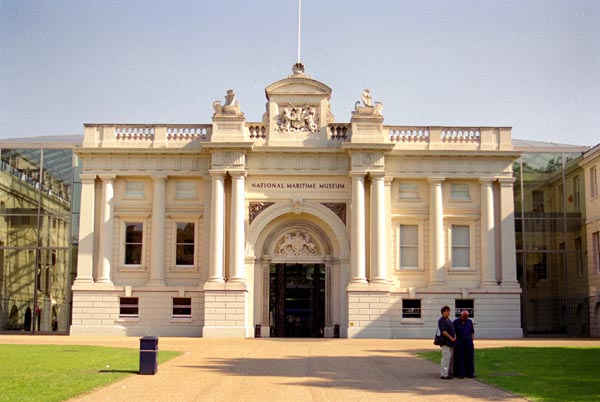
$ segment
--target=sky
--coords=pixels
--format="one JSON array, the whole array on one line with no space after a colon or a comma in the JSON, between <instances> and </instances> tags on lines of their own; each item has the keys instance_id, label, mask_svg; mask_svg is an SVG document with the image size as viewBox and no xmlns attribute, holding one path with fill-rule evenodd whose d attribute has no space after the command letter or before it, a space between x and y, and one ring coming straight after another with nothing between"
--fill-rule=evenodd
<instances>
[{"instance_id":1,"label":"sky","mask_svg":"<svg viewBox=\"0 0 600 402\"><path fill-rule=\"evenodd\" d=\"M384 124L428 126L513 126L513 138L577 145L600 144L600 0L303 0L302 5L301 58L308 75L332 88L331 108L337 122L349 122L354 105L365 88L370 89L374 101L383 102ZM288 76L297 58L298 0L117 0L0 0L0 138L82 134L84 123L211 123L213 100L223 100L227 89L233 89L248 121L260 121L265 109L265 87Z\"/></svg>"}]
</instances>

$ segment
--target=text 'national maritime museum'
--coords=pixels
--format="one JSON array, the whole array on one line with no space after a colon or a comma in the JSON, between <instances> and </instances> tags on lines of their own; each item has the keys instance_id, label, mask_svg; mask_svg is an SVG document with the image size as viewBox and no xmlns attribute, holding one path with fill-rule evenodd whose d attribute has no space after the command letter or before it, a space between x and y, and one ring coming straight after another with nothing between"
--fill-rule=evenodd
<instances>
[{"instance_id":1,"label":"text 'national maritime museum'","mask_svg":"<svg viewBox=\"0 0 600 402\"><path fill-rule=\"evenodd\" d=\"M357 337L394 338L433 337L441 305L449 305L453 311L468 309L474 316L478 337L521 337L520 287L517 281L512 164L519 154L513 150L510 128L385 126L381 103L372 101L366 89L347 123L335 123L330 109L331 88L307 76L299 63L291 75L266 87L267 109L262 122L247 122L232 90L227 92L224 104L215 101L212 125L86 124L83 144L76 152L83 162L77 275L73 285L72 334L193 336L216 337Z\"/></svg>"}]
</instances>

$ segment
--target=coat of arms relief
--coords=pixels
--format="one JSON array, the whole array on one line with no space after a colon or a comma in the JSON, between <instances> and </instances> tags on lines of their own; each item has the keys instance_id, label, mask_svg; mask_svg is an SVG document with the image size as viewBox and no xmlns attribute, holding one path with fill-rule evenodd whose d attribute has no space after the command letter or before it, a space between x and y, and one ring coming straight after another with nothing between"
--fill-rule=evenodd
<instances>
[{"instance_id":1,"label":"coat of arms relief","mask_svg":"<svg viewBox=\"0 0 600 402\"><path fill-rule=\"evenodd\" d=\"M318 123L318 119L315 107L308 105L301 107L297 107L291 104L288 106L284 107L282 112L277 117L277 129L281 132L317 132L319 128Z\"/></svg>"},{"instance_id":2,"label":"coat of arms relief","mask_svg":"<svg viewBox=\"0 0 600 402\"><path fill-rule=\"evenodd\" d=\"M275 252L276 255L291 256L316 256L321 254L318 245L313 241L312 237L308 231L301 229L297 229L286 232L276 243Z\"/></svg>"}]
</instances>

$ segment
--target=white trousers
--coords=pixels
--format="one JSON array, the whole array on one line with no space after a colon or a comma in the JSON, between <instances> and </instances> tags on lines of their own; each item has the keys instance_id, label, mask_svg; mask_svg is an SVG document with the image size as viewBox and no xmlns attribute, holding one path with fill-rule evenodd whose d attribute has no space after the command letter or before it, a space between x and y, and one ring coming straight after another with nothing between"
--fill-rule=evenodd
<instances>
[{"instance_id":1,"label":"white trousers","mask_svg":"<svg viewBox=\"0 0 600 402\"><path fill-rule=\"evenodd\" d=\"M451 361L453 350L453 348L445 345L441 346L441 348L442 353L441 360L441 376L443 377L448 376L449 372L449 368Z\"/></svg>"}]
</instances>

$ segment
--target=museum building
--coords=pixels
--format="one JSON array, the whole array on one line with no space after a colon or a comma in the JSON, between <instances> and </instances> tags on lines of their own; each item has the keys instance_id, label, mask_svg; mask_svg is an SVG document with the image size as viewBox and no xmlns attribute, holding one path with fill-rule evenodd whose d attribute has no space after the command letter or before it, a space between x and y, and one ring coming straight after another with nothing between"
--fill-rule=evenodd
<instances>
[{"instance_id":1,"label":"museum building","mask_svg":"<svg viewBox=\"0 0 600 402\"><path fill-rule=\"evenodd\" d=\"M81 162L81 199L76 280L72 287L71 335L139 335L229 337L323 337L430 338L434 333L441 306L448 305L457 312L467 308L473 316L478 337L521 338L521 288L517 279L513 184L513 163L521 154L514 150L509 127L425 127L384 125L383 104L372 100L368 90L359 95L349 123L336 123L330 110L331 88L307 75L299 62L291 75L266 87L267 107L261 122L247 122L233 91L228 91L224 102L215 101L212 124L85 124L82 147L74 149Z\"/></svg>"}]
</instances>

